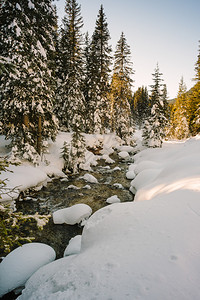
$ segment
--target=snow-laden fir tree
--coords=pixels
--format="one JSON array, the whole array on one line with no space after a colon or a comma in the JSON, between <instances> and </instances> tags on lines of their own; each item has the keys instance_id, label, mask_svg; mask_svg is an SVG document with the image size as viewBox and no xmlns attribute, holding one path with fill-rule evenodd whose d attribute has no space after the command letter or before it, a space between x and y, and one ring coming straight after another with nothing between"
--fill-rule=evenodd
<instances>
[{"instance_id":1,"label":"snow-laden fir tree","mask_svg":"<svg viewBox=\"0 0 200 300\"><path fill-rule=\"evenodd\" d=\"M65 162L64 165L64 172L68 173L70 172L74 174L78 172L81 168L83 163L85 163L85 152L86 148L85 144L85 140L82 134L78 134L80 133L75 131L72 134L72 139L70 143L64 142L64 144L62 150L62 156Z\"/></svg>"},{"instance_id":2,"label":"snow-laden fir tree","mask_svg":"<svg viewBox=\"0 0 200 300\"><path fill-rule=\"evenodd\" d=\"M54 85L52 79L52 65L54 48L54 44L52 36L56 28L56 20L55 11L51 4L50 0L37 1L35 0L9 0L3 2L0 9L0 55L11 62L15 69L15 72L4 72L1 76L1 103L3 119L3 133L12 140L11 144L14 156L19 156L23 158L35 161L45 145L45 140L50 138L54 139L57 131L57 123L55 118L52 114L54 97Z\"/></svg>"},{"instance_id":3,"label":"snow-laden fir tree","mask_svg":"<svg viewBox=\"0 0 200 300\"><path fill-rule=\"evenodd\" d=\"M151 94L150 99L151 109L151 113L147 120L145 121L143 129L143 143L145 146L152 147L161 147L162 145L162 141L165 135L165 129L167 121L167 119L165 109L165 104L163 100L165 98L166 100L166 88L162 89L163 85L163 84L160 83L164 80L161 78L162 74L161 72L160 74L158 63L154 73L152 74L154 83L151 87Z\"/></svg>"},{"instance_id":4,"label":"snow-laden fir tree","mask_svg":"<svg viewBox=\"0 0 200 300\"><path fill-rule=\"evenodd\" d=\"M180 139L184 139L188 137L189 135L188 113L188 100L187 89L182 76L179 86L179 89L177 97L171 111L170 126L169 132L169 136L172 138Z\"/></svg>"},{"instance_id":5,"label":"snow-laden fir tree","mask_svg":"<svg viewBox=\"0 0 200 300\"><path fill-rule=\"evenodd\" d=\"M109 44L110 36L107 23L106 18L102 4L101 6L97 18L94 32L92 36L90 50L90 66L89 93L90 109L93 114L94 126L93 131L102 133L106 130L104 129L109 127L110 111L110 104L108 100L109 84L110 69L111 61L111 47Z\"/></svg>"},{"instance_id":6,"label":"snow-laden fir tree","mask_svg":"<svg viewBox=\"0 0 200 300\"><path fill-rule=\"evenodd\" d=\"M90 75L92 73L91 70L92 67L90 61L90 43L91 43L88 32L85 35L84 49L83 54L84 52L84 62L83 69L84 71L83 88L82 88L84 96L85 102L85 131L86 133L90 133L94 132L94 115L95 101L92 101L91 95L91 91L90 87L91 85L92 79Z\"/></svg>"},{"instance_id":7,"label":"snow-laden fir tree","mask_svg":"<svg viewBox=\"0 0 200 300\"><path fill-rule=\"evenodd\" d=\"M58 72L60 77L58 83L57 106L56 110L61 126L64 126L66 130L71 130L73 131L77 129L83 132L84 128L84 96L82 91L83 79L83 63L82 36L81 29L83 25L83 21L81 15L81 8L79 4L74 0L67 0L65 8L65 16L63 20L63 28L61 29L60 46L59 48L60 52L60 63Z\"/></svg>"},{"instance_id":8,"label":"snow-laden fir tree","mask_svg":"<svg viewBox=\"0 0 200 300\"><path fill-rule=\"evenodd\" d=\"M129 102L131 101L132 97L132 91L131 89L133 80L130 78L133 73L131 58L131 54L129 45L128 45L124 34L123 31L117 44L116 49L114 56L114 63L112 80L111 85L111 129L121 138L127 143L129 143L131 135L133 132L133 128L131 120L131 111Z\"/></svg>"},{"instance_id":9,"label":"snow-laden fir tree","mask_svg":"<svg viewBox=\"0 0 200 300\"><path fill-rule=\"evenodd\" d=\"M189 110L188 115L190 132L194 135L200 133L200 40L199 42L199 51L197 61L195 67L196 75L194 81L195 79L196 83L194 87L192 88L190 98L188 108Z\"/></svg>"}]
</instances>

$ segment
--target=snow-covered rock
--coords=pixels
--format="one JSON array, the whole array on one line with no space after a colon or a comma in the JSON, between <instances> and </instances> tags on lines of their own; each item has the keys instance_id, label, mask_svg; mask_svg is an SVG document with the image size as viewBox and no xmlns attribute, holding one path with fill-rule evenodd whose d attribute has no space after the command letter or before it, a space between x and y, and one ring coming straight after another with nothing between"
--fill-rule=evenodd
<instances>
[{"instance_id":1,"label":"snow-covered rock","mask_svg":"<svg viewBox=\"0 0 200 300\"><path fill-rule=\"evenodd\" d=\"M117 195L114 195L112 196L108 198L107 198L106 202L110 204L117 203L121 202L121 200L119 199Z\"/></svg>"},{"instance_id":2,"label":"snow-covered rock","mask_svg":"<svg viewBox=\"0 0 200 300\"><path fill-rule=\"evenodd\" d=\"M64 252L64 257L67 256L77 254L80 252L81 246L81 240L82 236L80 235L76 235L75 237L70 239L69 243Z\"/></svg>"},{"instance_id":3,"label":"snow-covered rock","mask_svg":"<svg viewBox=\"0 0 200 300\"><path fill-rule=\"evenodd\" d=\"M119 183L115 183L112 185L120 189L124 189L123 185Z\"/></svg>"},{"instance_id":4,"label":"snow-covered rock","mask_svg":"<svg viewBox=\"0 0 200 300\"><path fill-rule=\"evenodd\" d=\"M83 221L88 218L92 214L92 210L90 206L86 204L80 203L67 208L60 209L58 210L53 213L53 220L54 224L61 224L65 223L70 225L74 225Z\"/></svg>"},{"instance_id":5,"label":"snow-covered rock","mask_svg":"<svg viewBox=\"0 0 200 300\"><path fill-rule=\"evenodd\" d=\"M124 159L128 159L130 157L128 152L126 151L120 151L118 154L120 158Z\"/></svg>"},{"instance_id":6,"label":"snow-covered rock","mask_svg":"<svg viewBox=\"0 0 200 300\"><path fill-rule=\"evenodd\" d=\"M80 178L82 178L86 181L90 183L98 183L98 180L92 175L88 173L87 173L82 177Z\"/></svg>"},{"instance_id":7,"label":"snow-covered rock","mask_svg":"<svg viewBox=\"0 0 200 300\"><path fill-rule=\"evenodd\" d=\"M56 256L54 249L49 246L45 244L39 243L31 243L29 244L25 244L17 248L8 254L3 260L0 265L0 297L9 292L19 287L24 286L29 277L42 266L46 265L54 260Z\"/></svg>"},{"instance_id":8,"label":"snow-covered rock","mask_svg":"<svg viewBox=\"0 0 200 300\"><path fill-rule=\"evenodd\" d=\"M134 178L135 178L135 172L133 171L128 171L126 174L126 178L130 180Z\"/></svg>"}]
</instances>

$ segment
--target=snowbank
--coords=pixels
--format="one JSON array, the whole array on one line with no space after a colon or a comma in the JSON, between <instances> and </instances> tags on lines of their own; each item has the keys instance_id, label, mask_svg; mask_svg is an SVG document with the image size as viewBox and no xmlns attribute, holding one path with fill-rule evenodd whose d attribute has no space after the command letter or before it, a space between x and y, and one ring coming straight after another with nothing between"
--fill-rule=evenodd
<instances>
[{"instance_id":1,"label":"snowbank","mask_svg":"<svg viewBox=\"0 0 200 300\"><path fill-rule=\"evenodd\" d=\"M200 292L199 280L200 266L200 257L199 253L200 243L199 236L200 220L199 216L200 210L199 193L195 192L191 196L189 192L184 199L175 198L129 203L114 204L96 212L88 221L83 231L81 253L50 264L40 269L31 277L27 283L20 300L30 299L61 299L72 300L83 299L97 299L139 299L143 300L156 299L168 300L175 299L189 299L198 300Z\"/></svg>"},{"instance_id":2,"label":"snowbank","mask_svg":"<svg viewBox=\"0 0 200 300\"><path fill-rule=\"evenodd\" d=\"M69 243L64 252L64 257L70 255L78 254L80 252L81 248L81 241L82 237L81 235L77 235L69 241Z\"/></svg>"},{"instance_id":3,"label":"snowbank","mask_svg":"<svg viewBox=\"0 0 200 300\"><path fill-rule=\"evenodd\" d=\"M54 212L53 215L53 220L54 224L61 224L65 223L71 225L79 224L81 222L88 218L92 213L92 209L88 205L81 203L83 204L80 203L67 208L60 209Z\"/></svg>"},{"instance_id":4,"label":"snowbank","mask_svg":"<svg viewBox=\"0 0 200 300\"><path fill-rule=\"evenodd\" d=\"M199 136L183 142L165 142L162 148L157 148L144 150L134 156L135 172L137 175L131 183L131 190L135 191L136 189L135 201L150 200L156 197L167 195L170 197L170 193L180 190L185 191L189 190L200 191L200 141Z\"/></svg>"},{"instance_id":5,"label":"snowbank","mask_svg":"<svg viewBox=\"0 0 200 300\"><path fill-rule=\"evenodd\" d=\"M54 250L49 246L45 244L39 243L29 243L17 248L6 256L0 265L0 297L16 288L20 287L25 285L25 283L30 276L42 266L49 263L55 259L56 255Z\"/></svg>"}]
</instances>

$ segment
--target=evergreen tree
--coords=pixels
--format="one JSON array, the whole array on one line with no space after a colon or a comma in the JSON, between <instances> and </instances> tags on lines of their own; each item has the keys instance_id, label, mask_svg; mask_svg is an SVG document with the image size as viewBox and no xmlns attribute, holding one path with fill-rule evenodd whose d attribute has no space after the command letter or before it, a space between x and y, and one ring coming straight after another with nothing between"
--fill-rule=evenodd
<instances>
[{"instance_id":1,"label":"evergreen tree","mask_svg":"<svg viewBox=\"0 0 200 300\"><path fill-rule=\"evenodd\" d=\"M195 68L196 74L195 79L196 83L191 92L189 104L189 124L190 132L194 135L198 134L200 131L200 40L199 43L199 50L197 62Z\"/></svg>"},{"instance_id":2,"label":"evergreen tree","mask_svg":"<svg viewBox=\"0 0 200 300\"><path fill-rule=\"evenodd\" d=\"M149 116L150 112L149 99L147 87L142 87L144 86L140 87L139 87L137 91L135 92L133 97L130 102L132 113L137 124L141 127L147 117Z\"/></svg>"},{"instance_id":3,"label":"evergreen tree","mask_svg":"<svg viewBox=\"0 0 200 300\"><path fill-rule=\"evenodd\" d=\"M73 132L71 141L69 144L65 142L64 143L63 147L62 156L65 162L64 167L64 171L66 172L77 173L81 167L81 166L85 161L85 149L86 151L85 141L84 137L77 132Z\"/></svg>"},{"instance_id":4,"label":"evergreen tree","mask_svg":"<svg viewBox=\"0 0 200 300\"><path fill-rule=\"evenodd\" d=\"M93 98L93 102L90 93L91 95L91 84L92 80L91 75L91 71L92 67L90 61L90 46L91 40L90 42L88 31L85 36L84 51L84 73L83 88L83 92L85 100L85 131L88 133L92 133L94 130L94 118L95 102Z\"/></svg>"},{"instance_id":5,"label":"evergreen tree","mask_svg":"<svg viewBox=\"0 0 200 300\"><path fill-rule=\"evenodd\" d=\"M163 95L163 89L162 91L163 84L161 84L162 80L161 75L162 77L162 73L160 73L158 63L154 73L152 74L154 83L151 87L151 94L150 99L151 109L151 113L149 117L145 122L143 130L143 143L145 146L152 147L161 147L162 143L162 139L163 139L165 135L166 117L164 108ZM164 89L164 94L166 93L166 89Z\"/></svg>"},{"instance_id":6,"label":"evergreen tree","mask_svg":"<svg viewBox=\"0 0 200 300\"><path fill-rule=\"evenodd\" d=\"M15 156L20 156L23 158L33 160L41 153L45 144L45 140L50 138L54 139L57 131L57 125L55 117L52 114L54 95L54 87L51 74L51 70L54 47L52 36L56 26L56 16L50 0L38 1L34 0L30 1L14 0L3 1L0 11L0 56L9 60L15 68L15 72L3 72L1 76L1 102L3 125L3 132L12 142L13 152Z\"/></svg>"},{"instance_id":7,"label":"evergreen tree","mask_svg":"<svg viewBox=\"0 0 200 300\"><path fill-rule=\"evenodd\" d=\"M173 138L182 139L187 138L189 135L188 113L188 98L187 93L186 94L187 89L182 76L179 86L179 91L171 112L171 120L170 127L169 136Z\"/></svg>"},{"instance_id":8,"label":"evergreen tree","mask_svg":"<svg viewBox=\"0 0 200 300\"><path fill-rule=\"evenodd\" d=\"M103 133L105 129L109 126L110 112L110 104L108 100L109 84L110 69L111 61L111 48L108 43L110 37L108 29L108 25L106 21L106 17L102 5L101 6L97 18L94 32L92 36L90 51L90 78L89 82L90 88L89 92L90 100L90 106L93 110L94 120L94 131L98 132Z\"/></svg>"},{"instance_id":9,"label":"evergreen tree","mask_svg":"<svg viewBox=\"0 0 200 300\"><path fill-rule=\"evenodd\" d=\"M130 137L130 135L133 131L133 128L131 126L131 113L129 101L131 100L132 96L132 90L131 92L132 82L131 76L133 73L131 59L130 47L128 45L124 33L122 33L116 47L114 58L114 67L111 86L111 93L112 113L111 126L112 130L116 132L118 136L123 139L127 142Z\"/></svg>"},{"instance_id":10,"label":"evergreen tree","mask_svg":"<svg viewBox=\"0 0 200 300\"><path fill-rule=\"evenodd\" d=\"M65 127L68 130L77 131L75 130L83 131L84 121L83 123L84 109L84 96L82 91L83 79L83 62L82 39L81 29L83 25L81 14L81 8L79 4L74 0L67 0L66 3L65 12L66 14L63 21L64 26L61 31L60 48L60 64L58 72L59 76L60 74L59 82L57 100L58 102L56 110L61 125Z\"/></svg>"}]
</instances>

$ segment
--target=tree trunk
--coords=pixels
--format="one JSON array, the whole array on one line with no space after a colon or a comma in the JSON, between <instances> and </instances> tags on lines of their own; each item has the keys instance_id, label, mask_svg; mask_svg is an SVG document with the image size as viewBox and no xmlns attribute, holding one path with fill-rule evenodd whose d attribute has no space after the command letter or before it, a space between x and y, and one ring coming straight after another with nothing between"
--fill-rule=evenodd
<instances>
[{"instance_id":1,"label":"tree trunk","mask_svg":"<svg viewBox=\"0 0 200 300\"><path fill-rule=\"evenodd\" d=\"M37 151L39 155L41 154L42 140L42 118L40 115L38 118L38 125L37 140Z\"/></svg>"}]
</instances>

